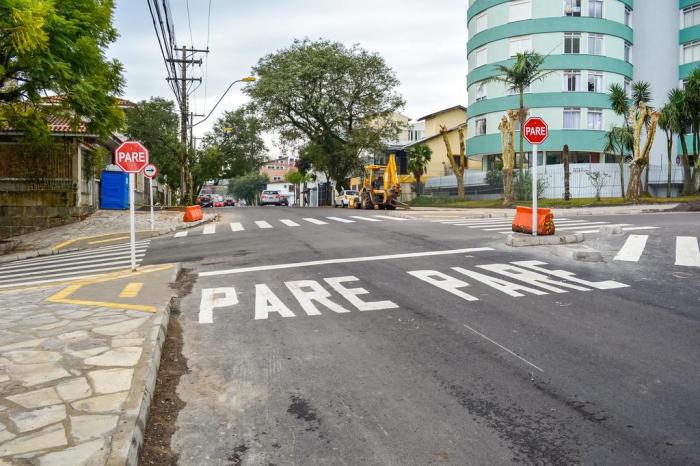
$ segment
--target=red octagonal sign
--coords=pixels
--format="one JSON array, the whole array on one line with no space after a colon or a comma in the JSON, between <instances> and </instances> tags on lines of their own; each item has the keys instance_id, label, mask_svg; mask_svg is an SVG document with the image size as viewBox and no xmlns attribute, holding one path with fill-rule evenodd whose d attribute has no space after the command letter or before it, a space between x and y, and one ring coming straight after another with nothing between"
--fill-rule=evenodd
<instances>
[{"instance_id":1,"label":"red octagonal sign","mask_svg":"<svg viewBox=\"0 0 700 466\"><path fill-rule=\"evenodd\" d=\"M548 127L545 121L539 117L531 117L525 122L524 129L524 138L530 143L534 145L539 145L547 139L548 135Z\"/></svg>"},{"instance_id":2,"label":"red octagonal sign","mask_svg":"<svg viewBox=\"0 0 700 466\"><path fill-rule=\"evenodd\" d=\"M134 141L127 141L120 145L115 152L115 164L125 172L130 173L139 173L145 166L149 164L149 155L148 151L140 142Z\"/></svg>"}]
</instances>

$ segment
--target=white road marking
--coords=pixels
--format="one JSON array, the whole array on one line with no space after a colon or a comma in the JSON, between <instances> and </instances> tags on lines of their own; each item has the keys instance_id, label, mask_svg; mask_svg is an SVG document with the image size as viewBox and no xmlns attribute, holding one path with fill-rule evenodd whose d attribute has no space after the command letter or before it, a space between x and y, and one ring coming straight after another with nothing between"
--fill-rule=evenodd
<instances>
[{"instance_id":1,"label":"white road marking","mask_svg":"<svg viewBox=\"0 0 700 466\"><path fill-rule=\"evenodd\" d=\"M204 235L208 235L215 234L216 230L216 224L212 224L205 226L202 233Z\"/></svg>"},{"instance_id":2,"label":"white road marking","mask_svg":"<svg viewBox=\"0 0 700 466\"><path fill-rule=\"evenodd\" d=\"M700 248L696 237L680 237L676 237L676 260L675 265L679 266L700 267Z\"/></svg>"},{"instance_id":3,"label":"white road marking","mask_svg":"<svg viewBox=\"0 0 700 466\"><path fill-rule=\"evenodd\" d=\"M654 230L659 228L660 227L647 226L643 226L641 227L631 227L621 229L624 231L628 231L647 230Z\"/></svg>"},{"instance_id":4,"label":"white road marking","mask_svg":"<svg viewBox=\"0 0 700 466\"><path fill-rule=\"evenodd\" d=\"M336 313L342 314L352 312L340 305L334 302L330 299L332 295L318 282L314 280L301 280L295 281L285 282L285 285L296 299L308 316L317 316L322 314L314 303L315 302L327 308Z\"/></svg>"},{"instance_id":5,"label":"white road marking","mask_svg":"<svg viewBox=\"0 0 700 466\"><path fill-rule=\"evenodd\" d=\"M357 277L351 276L346 276L344 277L326 278L324 279L332 288L360 311L369 311L393 309L399 308L398 305L391 301L382 301L368 302L361 299L357 296L369 294L369 291L363 288L347 288L341 283L354 282L360 281Z\"/></svg>"},{"instance_id":6,"label":"white road marking","mask_svg":"<svg viewBox=\"0 0 700 466\"><path fill-rule=\"evenodd\" d=\"M255 221L255 224L261 229L271 229L273 228L272 225L265 221Z\"/></svg>"},{"instance_id":7,"label":"white road marking","mask_svg":"<svg viewBox=\"0 0 700 466\"><path fill-rule=\"evenodd\" d=\"M1 282L3 283L0 288L7 288L15 286L22 286L35 285L60 281L70 281L97 276L109 271L124 270L129 270L129 262L127 261L125 265L112 267L101 267L92 274L77 276L72 276L78 274L85 273L88 271L70 272L66 273L45 275L37 278L51 278L46 280L41 280L29 282L24 282L8 283L12 280L8 280ZM140 259L137 259L137 263L139 263Z\"/></svg>"},{"instance_id":8,"label":"white road marking","mask_svg":"<svg viewBox=\"0 0 700 466\"><path fill-rule=\"evenodd\" d=\"M638 262L644 252L648 239L648 235L630 235L623 246L618 252L614 259L615 261Z\"/></svg>"},{"instance_id":9,"label":"white road marking","mask_svg":"<svg viewBox=\"0 0 700 466\"><path fill-rule=\"evenodd\" d=\"M229 224L232 231L233 232L237 232L244 231L244 228L242 224L238 222L234 222Z\"/></svg>"},{"instance_id":10,"label":"white road marking","mask_svg":"<svg viewBox=\"0 0 700 466\"><path fill-rule=\"evenodd\" d=\"M40 263L45 262L53 262L59 259L63 259L79 257L85 258L95 256L104 257L107 253L112 254L110 253L130 251L130 247L129 242L118 246L111 246L84 250L67 253L54 254L35 257L36 258L24 259L20 261L9 262L10 266ZM139 248L150 244L150 240L147 241L137 242L135 247ZM9 266L2 266L0 269L8 268Z\"/></svg>"},{"instance_id":11,"label":"white road marking","mask_svg":"<svg viewBox=\"0 0 700 466\"><path fill-rule=\"evenodd\" d=\"M355 221L340 217L326 217L327 219L336 221L342 223L355 223Z\"/></svg>"},{"instance_id":12,"label":"white road marking","mask_svg":"<svg viewBox=\"0 0 700 466\"><path fill-rule=\"evenodd\" d=\"M31 275L39 275L45 272L55 269L59 269L64 271L69 270L76 270L101 267L103 265L105 266L124 263L127 259L126 253L121 253L119 257L94 260L87 262L77 259L71 260L75 263L65 263L49 264L37 266L27 266L10 270L4 269L0 270L0 280L4 280L4 277L19 277ZM147 252L139 251L136 255L137 259L143 258ZM99 267L95 265L99 263ZM27 270L32 272L26 272Z\"/></svg>"},{"instance_id":13,"label":"white road marking","mask_svg":"<svg viewBox=\"0 0 700 466\"><path fill-rule=\"evenodd\" d=\"M176 233L174 236L174 238L178 238L187 237L188 235L188 231L183 231Z\"/></svg>"},{"instance_id":14,"label":"white road marking","mask_svg":"<svg viewBox=\"0 0 700 466\"><path fill-rule=\"evenodd\" d=\"M351 216L351 217L356 219L365 221L370 222L381 222L381 220L371 218L362 216Z\"/></svg>"},{"instance_id":15,"label":"white road marking","mask_svg":"<svg viewBox=\"0 0 700 466\"><path fill-rule=\"evenodd\" d=\"M281 219L280 222L287 226L292 227L298 227L301 226L297 223L289 219Z\"/></svg>"},{"instance_id":16,"label":"white road marking","mask_svg":"<svg viewBox=\"0 0 700 466\"><path fill-rule=\"evenodd\" d=\"M304 218L302 219L310 223L318 225L327 225L328 223L318 219L312 218Z\"/></svg>"},{"instance_id":17,"label":"white road marking","mask_svg":"<svg viewBox=\"0 0 700 466\"><path fill-rule=\"evenodd\" d=\"M238 304L238 299L235 288L216 288L212 289L203 289L200 304L200 309L198 318L200 324L213 324L213 309L219 307L230 307Z\"/></svg>"},{"instance_id":18,"label":"white road marking","mask_svg":"<svg viewBox=\"0 0 700 466\"><path fill-rule=\"evenodd\" d=\"M475 334L479 336L497 346L503 350L519 359L524 362L530 366L543 373L545 372L543 370L531 362L517 354L513 351L504 346L483 334L474 329L466 324L463 324L465 328L466 328Z\"/></svg>"},{"instance_id":19,"label":"white road marking","mask_svg":"<svg viewBox=\"0 0 700 466\"><path fill-rule=\"evenodd\" d=\"M200 277L228 275L264 271L308 267L333 264L365 262L404 259L422 257L465 254L476 252L492 251L495 249L488 247L481 247L479 248L471 248L451 250L433 251L412 253L344 258L303 262L269 265L214 271L198 273Z\"/></svg>"},{"instance_id":20,"label":"white road marking","mask_svg":"<svg viewBox=\"0 0 700 466\"><path fill-rule=\"evenodd\" d=\"M50 256L53 260L44 260L37 262L30 262L22 261L9 263L12 265L5 266L0 268L0 274L6 271L15 270L19 270L31 268L39 268L48 266L52 266L56 264L84 263L91 263L105 260L114 260L120 256L124 256L129 254L130 250L128 247L120 251L109 251L105 253L98 252L87 255L65 257L61 254ZM136 250L137 254L147 251L147 245L145 246L139 246Z\"/></svg>"},{"instance_id":21,"label":"white road marking","mask_svg":"<svg viewBox=\"0 0 700 466\"><path fill-rule=\"evenodd\" d=\"M382 219L386 219L396 221L406 221L409 220L404 218L391 216L386 215L373 215L373 217Z\"/></svg>"}]
</instances>

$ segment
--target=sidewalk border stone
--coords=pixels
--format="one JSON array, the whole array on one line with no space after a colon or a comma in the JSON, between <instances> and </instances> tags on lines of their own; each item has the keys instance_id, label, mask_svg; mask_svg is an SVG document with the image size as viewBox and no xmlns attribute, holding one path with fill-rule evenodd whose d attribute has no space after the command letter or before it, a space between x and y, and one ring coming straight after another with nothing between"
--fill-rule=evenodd
<instances>
[{"instance_id":1,"label":"sidewalk border stone","mask_svg":"<svg viewBox=\"0 0 700 466\"><path fill-rule=\"evenodd\" d=\"M584 234L580 233L575 234L540 236L535 236L519 233L508 234L505 242L507 246L516 247L541 246L544 245L559 245L580 243L584 241Z\"/></svg>"}]
</instances>

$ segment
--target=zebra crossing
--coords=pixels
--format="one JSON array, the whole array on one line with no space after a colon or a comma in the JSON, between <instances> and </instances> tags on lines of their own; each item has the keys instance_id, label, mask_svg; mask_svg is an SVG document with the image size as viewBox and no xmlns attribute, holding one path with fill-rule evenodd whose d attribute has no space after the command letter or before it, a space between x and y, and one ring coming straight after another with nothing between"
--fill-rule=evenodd
<instances>
[{"instance_id":1,"label":"zebra crossing","mask_svg":"<svg viewBox=\"0 0 700 466\"><path fill-rule=\"evenodd\" d=\"M632 231L653 230L659 228L652 226L638 226L626 223L617 223L605 221L594 221L582 219L556 218L555 223L557 232L583 233L590 234L599 233L603 227L621 227L622 231ZM513 217L503 217L499 218L462 218L446 220L432 220L433 223L437 223L471 229L502 234L508 234L512 233L512 229Z\"/></svg>"},{"instance_id":2,"label":"zebra crossing","mask_svg":"<svg viewBox=\"0 0 700 466\"><path fill-rule=\"evenodd\" d=\"M296 228L304 226L325 226L331 224L353 224L374 223L386 221L393 221L398 222L409 221L409 219L385 215L381 215L361 216L360 215L343 217L337 216L329 216L320 218L312 217L308 217L295 220L288 219L270 220L254 220L246 223L240 222L213 224L206 225L203 229L187 230L176 233L173 238L183 238L195 235L212 235L222 231L239 232L243 232L249 230L268 230L280 227Z\"/></svg>"},{"instance_id":3,"label":"zebra crossing","mask_svg":"<svg viewBox=\"0 0 700 466\"><path fill-rule=\"evenodd\" d=\"M676 236L675 241L675 265L685 267L700 267L700 247L697 237ZM635 263L639 262L647 248L649 236L632 234L626 240L613 259L614 261L623 262Z\"/></svg>"},{"instance_id":4,"label":"zebra crossing","mask_svg":"<svg viewBox=\"0 0 700 466\"><path fill-rule=\"evenodd\" d=\"M130 269L130 247L129 243L118 245L108 246L70 253L65 253L17 261L0 266L0 290L28 286L36 286L88 278L110 272ZM136 261L139 265L147 252L151 239L136 242Z\"/></svg>"}]
</instances>

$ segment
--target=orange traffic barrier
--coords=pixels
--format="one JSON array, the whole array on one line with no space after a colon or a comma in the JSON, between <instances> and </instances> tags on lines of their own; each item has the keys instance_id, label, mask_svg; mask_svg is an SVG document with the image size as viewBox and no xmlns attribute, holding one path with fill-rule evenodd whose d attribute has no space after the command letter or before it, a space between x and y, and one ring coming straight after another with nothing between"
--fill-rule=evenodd
<instances>
[{"instance_id":1,"label":"orange traffic barrier","mask_svg":"<svg viewBox=\"0 0 700 466\"><path fill-rule=\"evenodd\" d=\"M532 234L533 209L528 207L516 207L516 214L512 226L512 231L523 233ZM555 234L555 230L554 217L550 209L537 209L537 234L543 236Z\"/></svg>"},{"instance_id":2,"label":"orange traffic barrier","mask_svg":"<svg viewBox=\"0 0 700 466\"><path fill-rule=\"evenodd\" d=\"M184 222L194 222L199 221L203 219L203 214L201 206L198 205L194 206L186 207L185 212L183 219Z\"/></svg>"}]
</instances>

